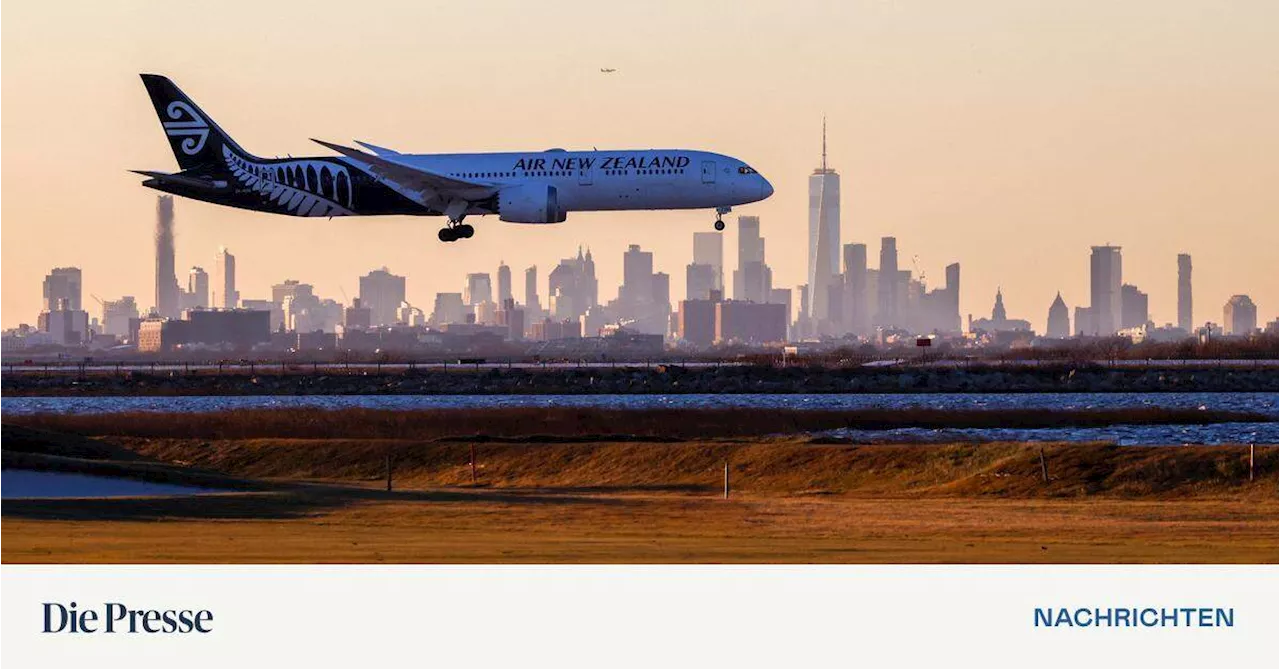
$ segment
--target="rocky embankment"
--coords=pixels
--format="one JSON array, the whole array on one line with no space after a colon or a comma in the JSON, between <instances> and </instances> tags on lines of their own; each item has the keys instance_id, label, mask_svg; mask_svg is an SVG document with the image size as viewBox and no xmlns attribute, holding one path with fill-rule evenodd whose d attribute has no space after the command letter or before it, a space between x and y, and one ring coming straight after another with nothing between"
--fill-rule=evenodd
<instances>
[{"instance_id":1,"label":"rocky embankment","mask_svg":"<svg viewBox=\"0 0 1280 669\"><path fill-rule=\"evenodd\" d=\"M515 369L498 368L337 373L285 372L218 374L209 372L109 373L79 375L75 373L7 373L0 381L3 393L11 396L104 395L204 395L493 394L860 393L1121 392L1277 392L1280 388L1276 368L1267 365L1254 368L1163 368L1154 365L1140 368L1114 368L1103 366L919 368L835 368L736 366L692 369L669 364L645 368Z\"/></svg>"}]
</instances>

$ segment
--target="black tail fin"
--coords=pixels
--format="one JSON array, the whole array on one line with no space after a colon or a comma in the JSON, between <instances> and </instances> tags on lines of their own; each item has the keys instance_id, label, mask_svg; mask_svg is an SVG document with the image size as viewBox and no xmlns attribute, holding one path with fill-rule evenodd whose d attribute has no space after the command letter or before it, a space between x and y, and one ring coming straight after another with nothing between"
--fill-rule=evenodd
<instances>
[{"instance_id":1,"label":"black tail fin","mask_svg":"<svg viewBox=\"0 0 1280 669\"><path fill-rule=\"evenodd\" d=\"M151 74L142 74L141 77L168 138L179 166L184 170L207 166L224 165L223 148L228 147L242 157L254 158L242 149L206 114L167 77Z\"/></svg>"}]
</instances>

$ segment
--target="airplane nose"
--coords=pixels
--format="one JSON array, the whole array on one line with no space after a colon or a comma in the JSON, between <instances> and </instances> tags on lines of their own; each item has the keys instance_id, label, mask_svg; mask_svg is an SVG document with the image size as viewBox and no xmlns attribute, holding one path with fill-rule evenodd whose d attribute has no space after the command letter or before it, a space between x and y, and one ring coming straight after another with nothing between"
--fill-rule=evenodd
<instances>
[{"instance_id":1,"label":"airplane nose","mask_svg":"<svg viewBox=\"0 0 1280 669\"><path fill-rule=\"evenodd\" d=\"M760 193L760 200L766 199L774 193L774 189L768 180L761 176Z\"/></svg>"}]
</instances>

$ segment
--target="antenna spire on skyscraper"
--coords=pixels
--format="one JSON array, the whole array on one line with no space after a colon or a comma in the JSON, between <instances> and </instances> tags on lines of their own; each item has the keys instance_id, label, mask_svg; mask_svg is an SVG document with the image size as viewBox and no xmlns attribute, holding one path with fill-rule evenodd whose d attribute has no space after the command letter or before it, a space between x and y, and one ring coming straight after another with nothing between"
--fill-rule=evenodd
<instances>
[{"instance_id":1,"label":"antenna spire on skyscraper","mask_svg":"<svg viewBox=\"0 0 1280 669\"><path fill-rule=\"evenodd\" d=\"M824 113L822 128L822 169L825 173L827 169L827 143L826 122L826 118Z\"/></svg>"}]
</instances>

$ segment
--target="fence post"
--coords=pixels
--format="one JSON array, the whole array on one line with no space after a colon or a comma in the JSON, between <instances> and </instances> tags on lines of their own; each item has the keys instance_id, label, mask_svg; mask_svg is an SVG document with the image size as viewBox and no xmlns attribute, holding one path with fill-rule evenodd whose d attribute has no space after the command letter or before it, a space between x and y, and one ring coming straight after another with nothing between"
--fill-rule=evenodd
<instances>
[{"instance_id":1,"label":"fence post","mask_svg":"<svg viewBox=\"0 0 1280 669\"><path fill-rule=\"evenodd\" d=\"M730 486L729 470L729 466L726 459L724 463L724 481L723 498L727 500L729 498Z\"/></svg>"},{"instance_id":2,"label":"fence post","mask_svg":"<svg viewBox=\"0 0 1280 669\"><path fill-rule=\"evenodd\" d=\"M392 460L389 452L385 457L386 487L386 491L391 492L392 490Z\"/></svg>"},{"instance_id":3,"label":"fence post","mask_svg":"<svg viewBox=\"0 0 1280 669\"><path fill-rule=\"evenodd\" d=\"M476 466L475 447L474 443L470 443L470 464L471 482L473 486L477 483Z\"/></svg>"},{"instance_id":4,"label":"fence post","mask_svg":"<svg viewBox=\"0 0 1280 669\"><path fill-rule=\"evenodd\" d=\"M1039 453L1039 459L1043 483L1049 483L1049 477L1044 452L1044 448L1040 446Z\"/></svg>"},{"instance_id":5,"label":"fence post","mask_svg":"<svg viewBox=\"0 0 1280 669\"><path fill-rule=\"evenodd\" d=\"M1249 447L1249 481L1253 483L1255 476L1255 446L1252 442Z\"/></svg>"}]
</instances>

